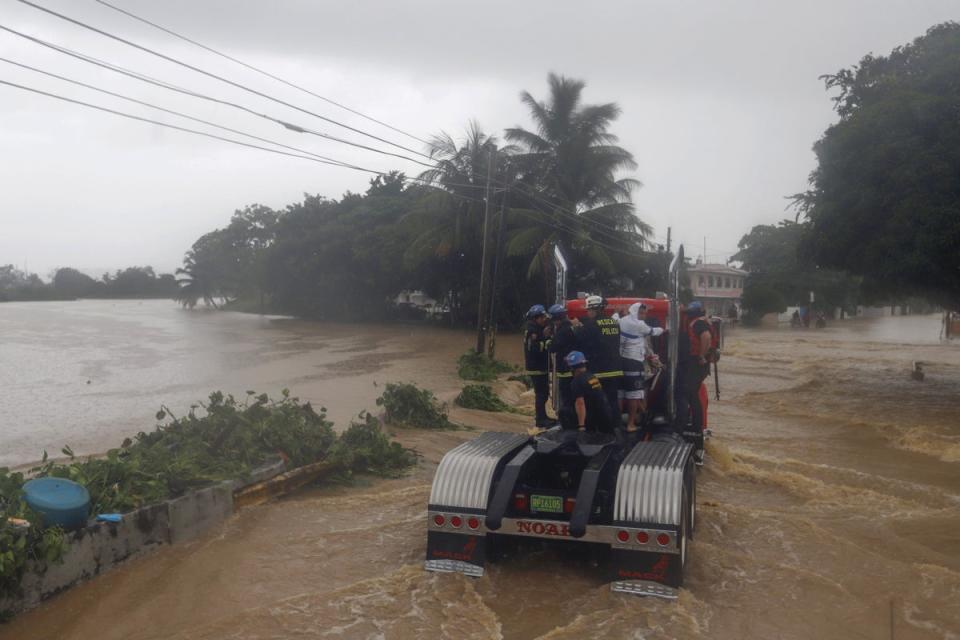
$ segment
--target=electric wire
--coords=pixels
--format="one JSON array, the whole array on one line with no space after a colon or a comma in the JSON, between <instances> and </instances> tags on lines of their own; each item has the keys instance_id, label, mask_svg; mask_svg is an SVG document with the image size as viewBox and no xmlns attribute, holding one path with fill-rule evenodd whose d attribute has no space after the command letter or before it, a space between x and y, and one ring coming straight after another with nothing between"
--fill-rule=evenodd
<instances>
[{"instance_id":1,"label":"electric wire","mask_svg":"<svg viewBox=\"0 0 960 640\"><path fill-rule=\"evenodd\" d=\"M343 168L347 168L381 176L390 176L387 172L378 171L335 161L325 160L315 157L252 144L203 131L180 126L124 112L9 81L0 78L0 84L14 88L129 119L167 128L240 146L276 154ZM418 178L409 178L404 176L402 180L438 190L449 197L476 202L483 202L483 198L474 198L435 187ZM512 210L547 226L572 233L577 231L559 224L555 221L537 220L538 216L524 210ZM642 257L643 255L600 242L592 238L587 238L590 242L604 248L636 257ZM480 185L450 183L450 185L480 190L485 188Z\"/></svg>"},{"instance_id":2,"label":"electric wire","mask_svg":"<svg viewBox=\"0 0 960 640\"><path fill-rule=\"evenodd\" d=\"M6 80L0 79L1 84L93 109L110 113L117 116L161 126L234 144L278 154L309 160L328 165L347 167L338 161L328 161L317 158L260 146L202 131L183 127L124 112L45 91Z\"/></svg>"},{"instance_id":3,"label":"electric wire","mask_svg":"<svg viewBox=\"0 0 960 640\"><path fill-rule=\"evenodd\" d=\"M239 89L317 118L378 141L414 154L429 157L423 153L319 114L229 79L190 64L86 23L28 0L16 0L21 3L75 25L162 59Z\"/></svg>"},{"instance_id":4,"label":"electric wire","mask_svg":"<svg viewBox=\"0 0 960 640\"><path fill-rule=\"evenodd\" d=\"M187 89L79 52L0 24L0 29L39 45L86 62L155 86L196 98L233 108L280 125L289 130L300 133L306 133L365 150L410 161L433 169L433 166L407 156L372 147L306 128L257 111L240 104Z\"/></svg>"},{"instance_id":5,"label":"electric wire","mask_svg":"<svg viewBox=\"0 0 960 640\"><path fill-rule=\"evenodd\" d=\"M227 84L339 126L417 155L433 160L431 156L321 115L200 68L121 37L27 0L16 0L21 3L96 33ZM574 219L592 224L598 229L606 228L608 237L617 240L621 239L620 235L626 232L566 210L553 203L547 204ZM329 136L325 134L318 134L323 137L369 150L395 156L433 168L433 166L413 159ZM303 127L271 118L291 130L304 133L317 133Z\"/></svg>"},{"instance_id":6,"label":"electric wire","mask_svg":"<svg viewBox=\"0 0 960 640\"><path fill-rule=\"evenodd\" d=\"M406 160L431 168L436 168L413 158L378 149L312 130L259 112L239 104L190 90L90 56L2 25L0 29L61 53L83 61L162 88L200 99L231 107L278 124L292 131L310 134L381 154ZM579 215L563 208L531 192L521 190L520 193L549 206L558 213L579 224L592 224L595 230L610 240L617 242L623 241L623 235L636 235ZM517 188L497 181L502 188ZM32 6L44 9L25 0L18 0ZM486 175L477 175L486 180Z\"/></svg>"},{"instance_id":7,"label":"electric wire","mask_svg":"<svg viewBox=\"0 0 960 640\"><path fill-rule=\"evenodd\" d=\"M257 73L359 116L367 120L392 130L424 144L429 144L426 140L399 128L365 114L361 112L271 73L181 34L170 29L103 0L93 0L98 3L131 18L191 44Z\"/></svg>"},{"instance_id":8,"label":"electric wire","mask_svg":"<svg viewBox=\"0 0 960 640\"><path fill-rule=\"evenodd\" d=\"M95 91L196 122L256 140L322 159L338 165L350 168L359 168L354 165L325 156L303 149L251 134L177 111L163 107L63 76L0 56L0 61Z\"/></svg>"}]
</instances>

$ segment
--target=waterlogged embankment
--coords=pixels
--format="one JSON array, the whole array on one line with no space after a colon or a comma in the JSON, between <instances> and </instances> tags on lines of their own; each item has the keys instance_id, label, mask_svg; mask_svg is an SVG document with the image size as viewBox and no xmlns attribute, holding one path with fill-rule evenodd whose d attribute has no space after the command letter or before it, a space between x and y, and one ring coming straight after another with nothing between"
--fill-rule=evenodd
<instances>
[{"instance_id":1,"label":"waterlogged embankment","mask_svg":"<svg viewBox=\"0 0 960 640\"><path fill-rule=\"evenodd\" d=\"M723 401L711 407L716 435L700 480L700 518L685 589L678 603L609 594L599 571L584 559L545 552L495 566L480 580L422 572L425 506L433 468L443 453L472 432L400 432L401 440L424 454L423 464L409 477L349 488L306 491L288 499L242 511L214 536L140 560L57 598L0 629L0 638L283 638L287 637L660 638L889 638L892 608L895 638L960 638L960 467L948 448L960 435L949 408L960 403L960 348L926 344L916 337L908 346L891 342L880 320L806 332L740 332L731 336L721 365ZM417 359L394 361L385 380L417 380L449 400L457 394L453 358L470 341L444 347L442 331L433 342L425 341ZM455 409L452 418L480 426L519 430L525 426L525 417ZM927 361L927 381L919 384L908 379L911 360ZM403 347L388 336L378 348L390 353ZM922 335L928 325L918 318L913 333L890 332L896 335Z\"/></svg>"}]
</instances>

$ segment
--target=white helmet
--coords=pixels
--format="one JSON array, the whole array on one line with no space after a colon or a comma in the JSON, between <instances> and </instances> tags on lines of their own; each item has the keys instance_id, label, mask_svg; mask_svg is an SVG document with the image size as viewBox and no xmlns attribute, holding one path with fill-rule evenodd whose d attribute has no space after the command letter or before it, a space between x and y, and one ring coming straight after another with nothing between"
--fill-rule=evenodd
<instances>
[{"instance_id":1,"label":"white helmet","mask_svg":"<svg viewBox=\"0 0 960 640\"><path fill-rule=\"evenodd\" d=\"M603 309L605 306L605 301L601 296L597 295L590 295L585 300L585 307L588 309Z\"/></svg>"}]
</instances>

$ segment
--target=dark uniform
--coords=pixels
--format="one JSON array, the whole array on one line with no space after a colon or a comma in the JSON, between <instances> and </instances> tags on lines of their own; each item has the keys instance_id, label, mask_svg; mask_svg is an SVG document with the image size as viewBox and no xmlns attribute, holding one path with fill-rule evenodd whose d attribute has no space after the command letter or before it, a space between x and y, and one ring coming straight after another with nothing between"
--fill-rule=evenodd
<instances>
[{"instance_id":1,"label":"dark uniform","mask_svg":"<svg viewBox=\"0 0 960 640\"><path fill-rule=\"evenodd\" d=\"M617 422L611 409L600 379L594 374L589 371L585 371L579 375L574 376L570 385L570 408L573 412L574 420L576 415L574 404L579 397L584 399L586 410L586 417L585 428L605 433L613 433Z\"/></svg>"},{"instance_id":2,"label":"dark uniform","mask_svg":"<svg viewBox=\"0 0 960 640\"><path fill-rule=\"evenodd\" d=\"M710 363L700 364L699 353L693 354L691 348L691 335L698 340L701 333L710 331L710 324L702 317L691 319L685 317L682 321L686 326L681 325L678 337L678 344L677 415L678 419L677 432L686 430L688 415L693 430L698 431L703 427L703 409L700 398L700 390L701 386L710 373Z\"/></svg>"},{"instance_id":3,"label":"dark uniform","mask_svg":"<svg viewBox=\"0 0 960 640\"><path fill-rule=\"evenodd\" d=\"M600 316L594 319L588 317L582 320L582 326L577 333L577 339L591 369L602 385L613 415L620 416L618 395L622 385L623 373L620 354L620 331L619 322L613 318Z\"/></svg>"},{"instance_id":4,"label":"dark uniform","mask_svg":"<svg viewBox=\"0 0 960 640\"><path fill-rule=\"evenodd\" d=\"M573 329L573 325L566 317L562 321L554 324L553 336L549 346L549 352L555 355L559 394L557 406L561 407L568 403L572 374L564 361L569 352L579 350L579 340Z\"/></svg>"},{"instance_id":5,"label":"dark uniform","mask_svg":"<svg viewBox=\"0 0 960 640\"><path fill-rule=\"evenodd\" d=\"M548 348L551 341L544 336L544 328L534 321L529 321L526 326L524 338L525 374L531 378L535 396L535 418L537 426L545 426L549 421L545 408L549 395L548 364Z\"/></svg>"}]
</instances>

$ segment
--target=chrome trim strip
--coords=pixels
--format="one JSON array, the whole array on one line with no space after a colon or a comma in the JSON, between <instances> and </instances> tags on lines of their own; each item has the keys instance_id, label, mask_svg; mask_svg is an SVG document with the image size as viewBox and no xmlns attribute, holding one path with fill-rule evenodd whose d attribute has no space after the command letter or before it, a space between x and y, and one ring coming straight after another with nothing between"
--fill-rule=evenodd
<instances>
[{"instance_id":1,"label":"chrome trim strip","mask_svg":"<svg viewBox=\"0 0 960 640\"><path fill-rule=\"evenodd\" d=\"M430 571L448 573L458 573L469 576L476 577L482 577L484 574L484 567L465 562L456 560L442 559L425 560L424 566L425 570Z\"/></svg>"},{"instance_id":2,"label":"chrome trim strip","mask_svg":"<svg viewBox=\"0 0 960 640\"><path fill-rule=\"evenodd\" d=\"M611 591L636 595L658 597L666 599L677 599L679 595L679 590L675 588L651 581L639 580L626 580L611 582Z\"/></svg>"},{"instance_id":3,"label":"chrome trim strip","mask_svg":"<svg viewBox=\"0 0 960 640\"><path fill-rule=\"evenodd\" d=\"M677 543L676 532L651 528L621 527L609 525L589 525L584 536L580 538L574 538L563 532L569 523L560 521L519 518L504 518L500 529L491 533L506 535L575 542L591 542L608 544L615 548L633 551L642 551L658 553L679 554ZM648 532L649 542L642 544L636 541L636 534L642 531ZM623 543L618 540L617 533L622 530L628 531L630 537L628 542ZM664 546L657 544L656 537L661 534L666 534L669 538L668 544ZM553 534L545 533L552 527L559 533ZM534 532L541 527L544 533ZM520 522L530 525L521 527ZM434 524L433 529L438 529Z\"/></svg>"}]
</instances>

